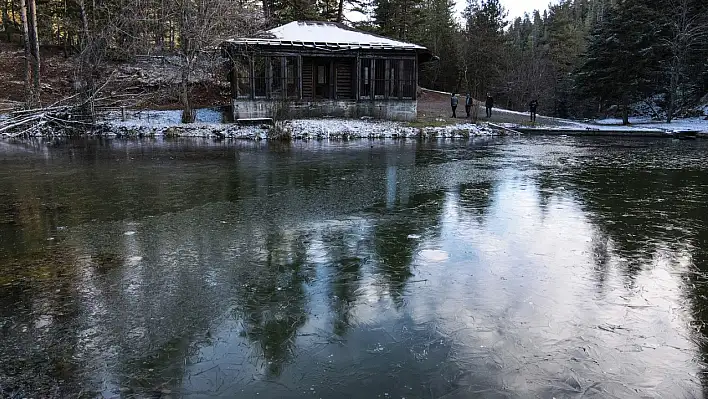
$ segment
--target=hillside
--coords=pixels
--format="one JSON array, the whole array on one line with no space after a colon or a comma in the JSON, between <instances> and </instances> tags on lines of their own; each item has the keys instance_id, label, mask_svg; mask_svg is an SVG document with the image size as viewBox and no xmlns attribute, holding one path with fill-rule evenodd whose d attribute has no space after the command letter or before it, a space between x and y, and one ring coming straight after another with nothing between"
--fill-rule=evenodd
<instances>
[{"instance_id":1,"label":"hillside","mask_svg":"<svg viewBox=\"0 0 708 399\"><path fill-rule=\"evenodd\" d=\"M126 63L113 62L107 63L100 72L99 82L109 81L103 92L113 97L115 105L124 105L138 109L179 109L180 105L177 91L180 73L175 57L163 56L145 56ZM75 94L74 85L78 60L74 57L65 57L61 48L50 46L41 47L42 104L47 105ZM23 52L21 46L0 42L0 110L11 109L24 99L23 74ZM205 107L228 104L228 88L222 78L212 76L203 71L195 74L193 90L194 107Z\"/></svg>"}]
</instances>

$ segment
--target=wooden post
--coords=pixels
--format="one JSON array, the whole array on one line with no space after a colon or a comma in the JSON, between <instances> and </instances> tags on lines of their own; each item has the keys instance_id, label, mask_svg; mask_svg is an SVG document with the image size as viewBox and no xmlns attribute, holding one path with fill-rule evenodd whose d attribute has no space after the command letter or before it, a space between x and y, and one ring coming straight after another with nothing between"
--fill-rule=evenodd
<instances>
[{"instance_id":1,"label":"wooden post","mask_svg":"<svg viewBox=\"0 0 708 399\"><path fill-rule=\"evenodd\" d=\"M403 75L404 67L404 60L398 60L398 75L399 79L398 84L398 98L401 99L403 98L403 94L404 82L403 78L404 74Z\"/></svg>"},{"instance_id":2,"label":"wooden post","mask_svg":"<svg viewBox=\"0 0 708 399\"><path fill-rule=\"evenodd\" d=\"M229 75L230 79L231 98L238 98L239 93L238 92L238 83L237 85L238 78L238 74L236 69L236 65L233 59L230 59L229 65L230 69Z\"/></svg>"},{"instance_id":3,"label":"wooden post","mask_svg":"<svg viewBox=\"0 0 708 399\"><path fill-rule=\"evenodd\" d=\"M302 83L303 67L303 63L302 56L301 55L297 55L297 74L298 96L298 100L302 100L303 96Z\"/></svg>"},{"instance_id":4,"label":"wooden post","mask_svg":"<svg viewBox=\"0 0 708 399\"><path fill-rule=\"evenodd\" d=\"M287 77L287 57L285 56L281 56L280 59L280 66L281 72L279 78L281 81L281 87L283 99L287 97L287 86L288 82Z\"/></svg>"},{"instance_id":5,"label":"wooden post","mask_svg":"<svg viewBox=\"0 0 708 399\"><path fill-rule=\"evenodd\" d=\"M390 80L391 80L390 71L390 60L386 59L384 63L385 72L384 75L385 80L384 81L384 98L387 99L389 98Z\"/></svg>"},{"instance_id":6,"label":"wooden post","mask_svg":"<svg viewBox=\"0 0 708 399\"><path fill-rule=\"evenodd\" d=\"M248 58L249 62L250 92L249 96L252 100L255 99L255 90L256 92L255 83L255 57L250 57Z\"/></svg>"},{"instance_id":7,"label":"wooden post","mask_svg":"<svg viewBox=\"0 0 708 399\"><path fill-rule=\"evenodd\" d=\"M271 63L272 57L267 56L269 57L265 57L266 63L266 99L270 99L272 94L272 65Z\"/></svg>"},{"instance_id":8,"label":"wooden post","mask_svg":"<svg viewBox=\"0 0 708 399\"><path fill-rule=\"evenodd\" d=\"M361 76L360 78L361 70L361 60L358 53L357 54L356 58L355 71L353 75L354 79L353 85L354 83L355 91L355 100L358 102L360 99L360 88Z\"/></svg>"},{"instance_id":9,"label":"wooden post","mask_svg":"<svg viewBox=\"0 0 708 399\"><path fill-rule=\"evenodd\" d=\"M418 71L418 65L417 58L418 60L417 54L416 54L413 60L413 74L414 78L413 85L413 93L412 97L415 101L417 99Z\"/></svg>"},{"instance_id":10,"label":"wooden post","mask_svg":"<svg viewBox=\"0 0 708 399\"><path fill-rule=\"evenodd\" d=\"M336 100L336 77L334 65L335 65L333 59L330 59L329 67L330 89L330 99L332 99Z\"/></svg>"},{"instance_id":11,"label":"wooden post","mask_svg":"<svg viewBox=\"0 0 708 399\"><path fill-rule=\"evenodd\" d=\"M375 63L376 59L373 58L369 59L370 67L370 77L369 75L370 91L369 96L372 101L376 100L375 99L376 88L375 81L375 74L376 70L375 66L376 62Z\"/></svg>"}]
</instances>

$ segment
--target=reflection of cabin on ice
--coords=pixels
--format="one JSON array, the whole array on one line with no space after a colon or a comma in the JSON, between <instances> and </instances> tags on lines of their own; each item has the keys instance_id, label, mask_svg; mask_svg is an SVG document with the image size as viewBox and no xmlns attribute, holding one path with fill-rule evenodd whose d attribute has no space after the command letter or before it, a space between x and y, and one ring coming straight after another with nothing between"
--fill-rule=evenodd
<instances>
[{"instance_id":1,"label":"reflection of cabin on ice","mask_svg":"<svg viewBox=\"0 0 708 399\"><path fill-rule=\"evenodd\" d=\"M230 80L235 119L273 117L277 114L293 117L308 117L327 116L354 117L369 116L382 119L411 120L416 119L417 105L416 94L419 63L430 61L433 57L425 47L397 41L354 29L338 23L322 22L293 22L246 38L240 38L224 42L223 49L231 64Z\"/></svg>"}]
</instances>

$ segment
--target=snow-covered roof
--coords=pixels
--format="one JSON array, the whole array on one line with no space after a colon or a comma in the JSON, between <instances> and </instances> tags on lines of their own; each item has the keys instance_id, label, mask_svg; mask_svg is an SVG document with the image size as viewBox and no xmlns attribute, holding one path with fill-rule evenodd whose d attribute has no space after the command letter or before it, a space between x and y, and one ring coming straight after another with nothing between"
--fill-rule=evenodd
<instances>
[{"instance_id":1,"label":"snow-covered roof","mask_svg":"<svg viewBox=\"0 0 708 399\"><path fill-rule=\"evenodd\" d=\"M392 50L428 50L424 47L414 44L398 41L355 29L339 23L311 21L295 21L257 34L253 37L239 38L226 41L233 44L307 47L325 50L340 50L369 49Z\"/></svg>"}]
</instances>

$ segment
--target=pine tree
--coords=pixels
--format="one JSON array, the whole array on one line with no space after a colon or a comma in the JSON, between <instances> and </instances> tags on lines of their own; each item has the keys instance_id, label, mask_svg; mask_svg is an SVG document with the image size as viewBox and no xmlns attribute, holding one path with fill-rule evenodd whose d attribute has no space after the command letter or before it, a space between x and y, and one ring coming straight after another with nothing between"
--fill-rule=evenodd
<instances>
[{"instance_id":1,"label":"pine tree","mask_svg":"<svg viewBox=\"0 0 708 399\"><path fill-rule=\"evenodd\" d=\"M320 14L315 0L268 0L270 3L269 7L270 7L271 16L269 25L276 26L299 20L319 20L323 19Z\"/></svg>"},{"instance_id":2,"label":"pine tree","mask_svg":"<svg viewBox=\"0 0 708 399\"><path fill-rule=\"evenodd\" d=\"M625 0L605 12L601 22L597 24L593 31L587 52L587 60L580 69L576 79L576 87L581 95L589 95L595 97L603 104L614 100L622 107L624 124L628 124L629 103L649 96L655 88L654 83L658 73L656 55L657 29L656 25L657 17L653 10L642 0Z\"/></svg>"},{"instance_id":3,"label":"pine tree","mask_svg":"<svg viewBox=\"0 0 708 399\"><path fill-rule=\"evenodd\" d=\"M586 6L583 0L565 0L556 5L550 7L548 18L545 25L547 32L545 43L548 49L547 58L550 63L553 76L552 88L547 94L545 101L553 104L554 115L561 117L568 117L573 106L573 80L571 74L581 63L581 57L586 45L586 32L583 20L586 14Z\"/></svg>"},{"instance_id":4,"label":"pine tree","mask_svg":"<svg viewBox=\"0 0 708 399\"><path fill-rule=\"evenodd\" d=\"M420 81L422 86L440 90L452 90L456 82L458 76L457 61L459 28L455 23L453 18L454 6L454 0L423 0L421 8L421 22L414 31L413 41L426 47L434 54L440 56L440 60L435 62L422 65Z\"/></svg>"},{"instance_id":5,"label":"pine tree","mask_svg":"<svg viewBox=\"0 0 708 399\"><path fill-rule=\"evenodd\" d=\"M468 0L468 4L463 16L466 23L465 32L465 39L462 45L459 85L461 89L471 93L477 98L492 90L499 90L506 57L504 30L509 23L505 20L507 13L498 0L482 0L480 4L477 0Z\"/></svg>"},{"instance_id":6,"label":"pine tree","mask_svg":"<svg viewBox=\"0 0 708 399\"><path fill-rule=\"evenodd\" d=\"M378 33L387 36L406 41L413 41L415 37L416 28L424 21L421 17L422 0L373 0L373 22Z\"/></svg>"}]
</instances>

